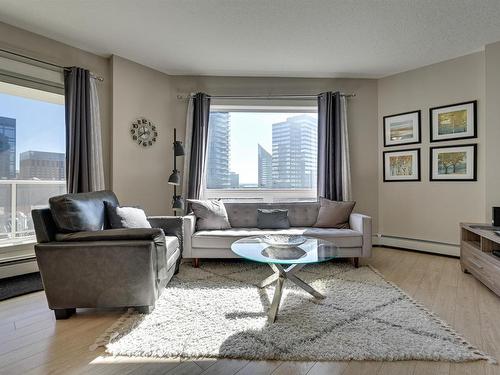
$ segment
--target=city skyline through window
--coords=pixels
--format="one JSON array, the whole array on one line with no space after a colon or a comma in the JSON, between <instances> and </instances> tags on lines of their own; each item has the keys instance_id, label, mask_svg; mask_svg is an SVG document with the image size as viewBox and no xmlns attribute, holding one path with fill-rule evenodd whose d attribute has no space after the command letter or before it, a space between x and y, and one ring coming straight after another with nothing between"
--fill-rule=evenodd
<instances>
[{"instance_id":1,"label":"city skyline through window","mask_svg":"<svg viewBox=\"0 0 500 375\"><path fill-rule=\"evenodd\" d=\"M34 228L31 213L32 208L47 207L49 197L66 193L65 174L65 112L63 95L11 84L0 82L0 245L27 243L34 241Z\"/></svg>"},{"instance_id":2,"label":"city skyline through window","mask_svg":"<svg viewBox=\"0 0 500 375\"><path fill-rule=\"evenodd\" d=\"M309 111L299 112L287 110L279 111L240 110L234 111L217 109L212 110L210 117L207 163L207 189L315 189L317 172L317 112Z\"/></svg>"}]
</instances>

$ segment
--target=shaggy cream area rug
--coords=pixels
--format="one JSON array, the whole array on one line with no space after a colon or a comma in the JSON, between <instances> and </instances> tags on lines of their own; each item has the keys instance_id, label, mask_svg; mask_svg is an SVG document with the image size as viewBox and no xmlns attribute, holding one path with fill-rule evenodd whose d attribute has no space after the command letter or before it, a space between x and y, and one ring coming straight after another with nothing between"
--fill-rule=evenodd
<instances>
[{"instance_id":1,"label":"shaggy cream area rug","mask_svg":"<svg viewBox=\"0 0 500 375\"><path fill-rule=\"evenodd\" d=\"M260 289L257 284L271 274L272 270L266 265L240 261L227 262L205 262L198 270L189 264L182 265L179 274L174 277L157 302L155 310L150 315L142 315L130 310L99 338L93 347L104 345L111 355L158 357L200 357L320 361L325 360L423 360L448 361L495 360L468 343L442 321L412 299L396 286L388 282L375 270L367 266L356 269L347 263L330 262L306 266L298 275L325 296L325 300L317 300L286 280L279 313L275 323L268 323L266 315L275 289L273 285Z\"/></svg>"}]
</instances>

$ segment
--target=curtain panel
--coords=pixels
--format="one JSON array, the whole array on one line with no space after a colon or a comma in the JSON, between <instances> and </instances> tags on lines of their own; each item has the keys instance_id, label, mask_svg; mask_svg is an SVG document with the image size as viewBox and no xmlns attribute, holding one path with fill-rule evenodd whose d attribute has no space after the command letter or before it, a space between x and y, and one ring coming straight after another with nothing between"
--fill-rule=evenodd
<instances>
[{"instance_id":1,"label":"curtain panel","mask_svg":"<svg viewBox=\"0 0 500 375\"><path fill-rule=\"evenodd\" d=\"M183 192L186 199L199 199L203 189L206 167L208 133L208 129L210 110L210 96L204 93L198 93L192 96L188 105L186 135L186 152L185 163Z\"/></svg>"},{"instance_id":2,"label":"curtain panel","mask_svg":"<svg viewBox=\"0 0 500 375\"><path fill-rule=\"evenodd\" d=\"M317 183L318 195L327 199L339 201L352 199L351 192L351 181L347 119L346 108L346 99L342 96L340 92L326 92L318 95L318 179Z\"/></svg>"},{"instance_id":3,"label":"curtain panel","mask_svg":"<svg viewBox=\"0 0 500 375\"><path fill-rule=\"evenodd\" d=\"M74 193L87 192L104 189L104 184L100 120L97 90L88 70L76 67L71 67L65 71L65 111L66 133L66 163L67 193Z\"/></svg>"}]
</instances>

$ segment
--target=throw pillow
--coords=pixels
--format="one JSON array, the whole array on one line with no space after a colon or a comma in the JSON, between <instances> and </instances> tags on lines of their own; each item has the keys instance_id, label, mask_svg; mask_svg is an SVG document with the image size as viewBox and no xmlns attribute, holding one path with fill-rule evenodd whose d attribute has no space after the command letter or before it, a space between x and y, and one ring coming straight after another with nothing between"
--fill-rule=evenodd
<instances>
[{"instance_id":1,"label":"throw pillow","mask_svg":"<svg viewBox=\"0 0 500 375\"><path fill-rule=\"evenodd\" d=\"M225 207L223 202L219 200L202 200L186 199L190 204L192 210L197 219L196 226L197 230L211 230L230 229L231 227Z\"/></svg>"},{"instance_id":2,"label":"throw pillow","mask_svg":"<svg viewBox=\"0 0 500 375\"><path fill-rule=\"evenodd\" d=\"M316 223L315 222L314 227L327 228L333 228L344 229L349 228L349 217L356 203L355 201L332 201L324 198L320 198L320 207Z\"/></svg>"},{"instance_id":3,"label":"throw pillow","mask_svg":"<svg viewBox=\"0 0 500 375\"><path fill-rule=\"evenodd\" d=\"M147 218L145 213L142 209L134 207L118 206L105 202L106 210L107 215L109 223L112 229L127 228L152 228Z\"/></svg>"},{"instance_id":4,"label":"throw pillow","mask_svg":"<svg viewBox=\"0 0 500 375\"><path fill-rule=\"evenodd\" d=\"M290 228L290 224L288 216L288 209L258 209L257 216L257 227L260 229L286 229Z\"/></svg>"}]
</instances>

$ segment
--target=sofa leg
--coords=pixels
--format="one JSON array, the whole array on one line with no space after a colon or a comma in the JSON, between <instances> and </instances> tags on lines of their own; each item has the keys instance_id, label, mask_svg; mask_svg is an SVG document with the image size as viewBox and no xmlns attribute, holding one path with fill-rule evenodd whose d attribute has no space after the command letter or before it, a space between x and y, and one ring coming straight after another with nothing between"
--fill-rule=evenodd
<instances>
[{"instance_id":1,"label":"sofa leg","mask_svg":"<svg viewBox=\"0 0 500 375\"><path fill-rule=\"evenodd\" d=\"M177 260L174 272L174 275L178 274L180 269L181 260L180 256L178 260Z\"/></svg>"},{"instance_id":2,"label":"sofa leg","mask_svg":"<svg viewBox=\"0 0 500 375\"><path fill-rule=\"evenodd\" d=\"M149 314L154 310L154 306L136 306L135 309L138 312L142 314Z\"/></svg>"},{"instance_id":3,"label":"sofa leg","mask_svg":"<svg viewBox=\"0 0 500 375\"><path fill-rule=\"evenodd\" d=\"M355 257L351 259L353 259L353 261L354 267L357 268L359 267L359 257Z\"/></svg>"},{"instance_id":4,"label":"sofa leg","mask_svg":"<svg viewBox=\"0 0 500 375\"><path fill-rule=\"evenodd\" d=\"M54 309L54 312L56 320L64 320L69 318L76 312L76 308L68 308L64 309Z\"/></svg>"},{"instance_id":5,"label":"sofa leg","mask_svg":"<svg viewBox=\"0 0 500 375\"><path fill-rule=\"evenodd\" d=\"M192 262L192 266L195 268L199 268L200 264L200 259L198 258L194 258Z\"/></svg>"}]
</instances>

